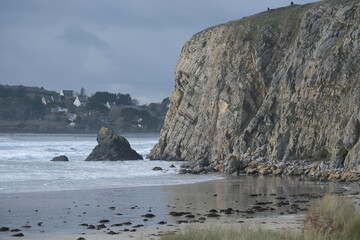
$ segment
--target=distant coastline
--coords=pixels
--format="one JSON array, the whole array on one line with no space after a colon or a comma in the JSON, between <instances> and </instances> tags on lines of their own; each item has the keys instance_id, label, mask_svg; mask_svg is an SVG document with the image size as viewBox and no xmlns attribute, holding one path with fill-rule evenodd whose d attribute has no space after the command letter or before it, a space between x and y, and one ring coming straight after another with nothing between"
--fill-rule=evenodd
<instances>
[{"instance_id":1,"label":"distant coastline","mask_svg":"<svg viewBox=\"0 0 360 240\"><path fill-rule=\"evenodd\" d=\"M140 105L137 99L132 98L129 94L115 93L104 91L99 91L89 96L85 92L84 87L78 92L71 90L62 90L58 92L47 90L41 87L18 86L0 85L0 133L96 133L102 127L106 127L118 132L145 133L159 133L164 121L165 116L168 109L169 99L163 99L161 103L152 103L145 105Z\"/></svg>"}]
</instances>

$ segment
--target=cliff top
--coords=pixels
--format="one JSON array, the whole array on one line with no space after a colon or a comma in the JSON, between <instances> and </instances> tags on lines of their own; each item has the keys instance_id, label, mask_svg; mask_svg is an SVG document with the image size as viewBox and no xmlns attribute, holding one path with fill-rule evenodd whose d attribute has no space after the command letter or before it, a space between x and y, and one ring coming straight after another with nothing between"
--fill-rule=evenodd
<instances>
[{"instance_id":1,"label":"cliff top","mask_svg":"<svg viewBox=\"0 0 360 240\"><path fill-rule=\"evenodd\" d=\"M359 0L324 0L322 1L300 5L296 4L269 10L252 15L236 20L230 21L226 23L221 24L210 27L199 32L198 34L202 33L214 28L222 26L231 27L238 30L238 33L242 33L245 39L246 35L243 34L244 29L250 30L247 34L252 34L258 31L257 30L271 27L280 29L284 24L288 25L295 24L299 23L302 16L310 9L322 6L329 5L338 5L359 4Z\"/></svg>"}]
</instances>

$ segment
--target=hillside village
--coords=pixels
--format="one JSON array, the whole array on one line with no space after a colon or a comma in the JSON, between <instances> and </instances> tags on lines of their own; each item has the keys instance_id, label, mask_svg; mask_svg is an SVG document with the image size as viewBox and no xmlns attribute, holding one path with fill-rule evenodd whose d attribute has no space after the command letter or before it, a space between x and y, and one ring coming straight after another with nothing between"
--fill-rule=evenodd
<instances>
[{"instance_id":1,"label":"hillside village","mask_svg":"<svg viewBox=\"0 0 360 240\"><path fill-rule=\"evenodd\" d=\"M139 105L137 100L132 98L129 94L104 92L99 91L88 97L83 88L78 93L74 90L49 91L42 88L33 87L0 85L0 132L26 132L87 133L95 133L103 126L108 127L118 132L158 132L161 128L169 103L168 97L160 103L152 103L148 105Z\"/></svg>"}]
</instances>

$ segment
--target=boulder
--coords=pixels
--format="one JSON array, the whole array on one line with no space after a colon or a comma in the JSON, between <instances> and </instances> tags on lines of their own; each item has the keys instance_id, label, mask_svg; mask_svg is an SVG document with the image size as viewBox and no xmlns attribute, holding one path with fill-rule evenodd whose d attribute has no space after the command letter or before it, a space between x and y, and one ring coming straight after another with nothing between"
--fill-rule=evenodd
<instances>
[{"instance_id":1,"label":"boulder","mask_svg":"<svg viewBox=\"0 0 360 240\"><path fill-rule=\"evenodd\" d=\"M253 175L258 174L258 170L255 168L248 167L246 168L245 169L246 174L251 175Z\"/></svg>"},{"instance_id":2,"label":"boulder","mask_svg":"<svg viewBox=\"0 0 360 240\"><path fill-rule=\"evenodd\" d=\"M233 155L229 157L225 163L225 173L230 174L244 170L247 166L241 159Z\"/></svg>"},{"instance_id":3,"label":"boulder","mask_svg":"<svg viewBox=\"0 0 360 240\"><path fill-rule=\"evenodd\" d=\"M128 141L123 137L112 132L110 129L102 127L99 132L97 136L97 140L98 144L93 150L89 156L87 157L85 161L109 161L130 160L141 160L144 158L134 150L131 147Z\"/></svg>"},{"instance_id":4,"label":"boulder","mask_svg":"<svg viewBox=\"0 0 360 240\"><path fill-rule=\"evenodd\" d=\"M64 155L60 155L60 156L55 157L50 161L63 162L68 162L69 161L68 157Z\"/></svg>"},{"instance_id":5,"label":"boulder","mask_svg":"<svg viewBox=\"0 0 360 240\"><path fill-rule=\"evenodd\" d=\"M151 170L158 171L164 170L160 167L155 167Z\"/></svg>"}]
</instances>

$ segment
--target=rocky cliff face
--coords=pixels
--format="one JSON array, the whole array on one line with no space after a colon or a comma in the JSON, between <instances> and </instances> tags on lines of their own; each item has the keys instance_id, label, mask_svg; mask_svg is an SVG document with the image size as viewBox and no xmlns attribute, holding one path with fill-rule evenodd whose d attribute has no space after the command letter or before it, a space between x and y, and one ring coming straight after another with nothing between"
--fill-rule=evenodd
<instances>
[{"instance_id":1,"label":"rocky cliff face","mask_svg":"<svg viewBox=\"0 0 360 240\"><path fill-rule=\"evenodd\" d=\"M360 6L359 0L336 1L332 0L300 6L294 5L284 8L272 10L239 20L213 27L196 34L186 43L181 52L175 72L175 88L171 96L171 103L158 144L151 150L150 159L185 160L192 162L192 168L205 169L221 169L231 160L236 159L240 161L245 158L254 161L261 159L271 163L304 161L309 162L322 161L329 167L341 167L352 170L360 170Z\"/></svg>"}]
</instances>

